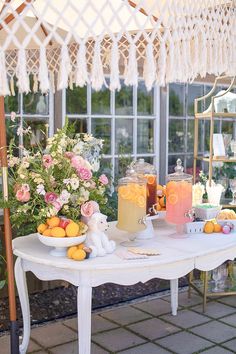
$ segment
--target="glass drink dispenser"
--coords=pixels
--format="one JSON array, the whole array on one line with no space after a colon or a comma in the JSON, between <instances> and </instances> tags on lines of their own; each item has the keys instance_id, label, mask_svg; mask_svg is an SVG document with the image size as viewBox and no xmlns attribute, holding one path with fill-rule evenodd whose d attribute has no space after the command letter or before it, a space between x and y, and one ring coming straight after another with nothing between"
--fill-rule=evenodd
<instances>
[{"instance_id":1,"label":"glass drink dispenser","mask_svg":"<svg viewBox=\"0 0 236 354\"><path fill-rule=\"evenodd\" d=\"M128 176L120 179L118 183L118 222L116 226L120 229L132 233L143 231L146 227L145 223L146 209L146 181L134 174Z\"/></svg>"},{"instance_id":2,"label":"glass drink dispenser","mask_svg":"<svg viewBox=\"0 0 236 354\"><path fill-rule=\"evenodd\" d=\"M166 220L171 223L176 225L176 229L177 233L173 237L177 237L183 235L184 224L191 221L192 217L192 176L183 172L183 168L182 163L180 159L178 159L177 164L175 168L175 173L171 174L167 176L166 191Z\"/></svg>"},{"instance_id":3,"label":"glass drink dispenser","mask_svg":"<svg viewBox=\"0 0 236 354\"><path fill-rule=\"evenodd\" d=\"M152 164L145 162L143 158L141 158L131 165L131 169L134 170L137 175L145 179L147 183L147 206L146 213L151 215L155 215L153 213L154 206L156 203L156 194L157 178L157 174L155 168ZM128 173L129 169L127 172Z\"/></svg>"}]
</instances>

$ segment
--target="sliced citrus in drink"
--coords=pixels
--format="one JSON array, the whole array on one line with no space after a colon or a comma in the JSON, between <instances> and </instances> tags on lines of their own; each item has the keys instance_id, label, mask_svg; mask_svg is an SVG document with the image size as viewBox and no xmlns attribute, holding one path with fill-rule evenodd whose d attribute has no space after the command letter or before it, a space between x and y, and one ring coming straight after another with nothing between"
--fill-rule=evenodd
<instances>
[{"instance_id":1,"label":"sliced citrus in drink","mask_svg":"<svg viewBox=\"0 0 236 354\"><path fill-rule=\"evenodd\" d=\"M118 194L119 194L121 198L126 199L130 199L131 197L131 195L130 188L126 186L120 186L118 189Z\"/></svg>"},{"instance_id":2,"label":"sliced citrus in drink","mask_svg":"<svg viewBox=\"0 0 236 354\"><path fill-rule=\"evenodd\" d=\"M136 197L136 202L139 207L142 208L146 206L146 198L140 195Z\"/></svg>"},{"instance_id":3,"label":"sliced citrus in drink","mask_svg":"<svg viewBox=\"0 0 236 354\"><path fill-rule=\"evenodd\" d=\"M178 195L173 193L173 194L168 195L167 200L169 204L174 205L178 202Z\"/></svg>"},{"instance_id":4,"label":"sliced citrus in drink","mask_svg":"<svg viewBox=\"0 0 236 354\"><path fill-rule=\"evenodd\" d=\"M156 176L154 175L145 175L145 177L147 181L148 184L154 184L156 180Z\"/></svg>"}]
</instances>

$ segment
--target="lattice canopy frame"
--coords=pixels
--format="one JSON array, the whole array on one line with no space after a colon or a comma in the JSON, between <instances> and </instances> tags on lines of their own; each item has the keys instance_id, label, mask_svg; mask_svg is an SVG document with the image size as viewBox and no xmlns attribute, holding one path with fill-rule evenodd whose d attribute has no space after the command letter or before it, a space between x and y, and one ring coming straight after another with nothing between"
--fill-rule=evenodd
<instances>
[{"instance_id":1,"label":"lattice canopy frame","mask_svg":"<svg viewBox=\"0 0 236 354\"><path fill-rule=\"evenodd\" d=\"M124 75L126 85L137 85L139 75L143 76L148 91L156 83L163 85L170 82L184 82L191 81L199 75L204 77L207 73L217 75L223 74L234 75L236 71L236 0L138 0L134 1L124 0L0 0L0 95L14 95L14 82L16 78L19 91L26 93L32 90L35 92L39 90L45 94L51 86L52 90L76 86L84 87L89 81L94 89L99 90L105 82L105 74L110 73L110 90L120 89L120 74ZM34 76L33 87L30 87L29 75Z\"/></svg>"}]
</instances>

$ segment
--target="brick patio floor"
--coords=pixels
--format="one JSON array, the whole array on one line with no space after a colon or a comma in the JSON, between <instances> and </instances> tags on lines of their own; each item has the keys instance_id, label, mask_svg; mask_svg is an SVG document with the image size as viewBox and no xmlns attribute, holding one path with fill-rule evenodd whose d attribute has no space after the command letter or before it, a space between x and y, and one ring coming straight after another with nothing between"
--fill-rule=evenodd
<instances>
[{"instance_id":1,"label":"brick patio floor","mask_svg":"<svg viewBox=\"0 0 236 354\"><path fill-rule=\"evenodd\" d=\"M178 315L174 317L170 313L170 296L165 294L159 294L117 307L112 307L92 314L92 354L120 353L125 354L166 354L170 353L187 354L199 353L210 354L225 354L236 353L236 297L222 297L216 300L208 302L206 314L202 314L202 299L194 291L189 301L186 290L179 293L179 308ZM77 318L71 318L32 328L30 345L27 353L48 354L77 354ZM9 335L0 336L0 354L9 354Z\"/></svg>"}]
</instances>

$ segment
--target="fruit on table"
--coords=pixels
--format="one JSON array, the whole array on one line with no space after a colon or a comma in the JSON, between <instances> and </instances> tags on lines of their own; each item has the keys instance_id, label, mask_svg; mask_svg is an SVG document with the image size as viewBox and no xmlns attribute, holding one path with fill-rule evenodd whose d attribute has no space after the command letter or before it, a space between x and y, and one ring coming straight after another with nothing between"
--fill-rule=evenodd
<instances>
[{"instance_id":1,"label":"fruit on table","mask_svg":"<svg viewBox=\"0 0 236 354\"><path fill-rule=\"evenodd\" d=\"M217 218L219 220L232 220L236 219L236 212L235 214L234 210L228 209L224 209L218 213Z\"/></svg>"},{"instance_id":2,"label":"fruit on table","mask_svg":"<svg viewBox=\"0 0 236 354\"><path fill-rule=\"evenodd\" d=\"M222 228L222 232L225 234L229 234L231 231L231 229L229 225L224 225Z\"/></svg>"},{"instance_id":3,"label":"fruit on table","mask_svg":"<svg viewBox=\"0 0 236 354\"><path fill-rule=\"evenodd\" d=\"M65 237L66 235L65 230L63 228L59 227L53 227L51 230L51 236L56 237Z\"/></svg>"},{"instance_id":4,"label":"fruit on table","mask_svg":"<svg viewBox=\"0 0 236 354\"><path fill-rule=\"evenodd\" d=\"M209 234L214 232L214 223L211 221L207 221L204 226L204 232Z\"/></svg>"},{"instance_id":5,"label":"fruit on table","mask_svg":"<svg viewBox=\"0 0 236 354\"><path fill-rule=\"evenodd\" d=\"M67 237L73 237L81 235L79 225L76 223L72 221L66 226L65 232Z\"/></svg>"},{"instance_id":6,"label":"fruit on table","mask_svg":"<svg viewBox=\"0 0 236 354\"><path fill-rule=\"evenodd\" d=\"M67 253L68 258L79 261L81 261L85 259L87 255L84 249L82 249L80 245L76 246L73 246L68 248Z\"/></svg>"},{"instance_id":7,"label":"fruit on table","mask_svg":"<svg viewBox=\"0 0 236 354\"><path fill-rule=\"evenodd\" d=\"M60 218L56 216L50 218L48 218L47 221L48 226L52 228L55 227L59 226L60 220Z\"/></svg>"},{"instance_id":8,"label":"fruit on table","mask_svg":"<svg viewBox=\"0 0 236 354\"><path fill-rule=\"evenodd\" d=\"M158 212L159 211L163 210L162 211L166 210L166 186L158 184L156 188L156 204L155 208Z\"/></svg>"},{"instance_id":9,"label":"fruit on table","mask_svg":"<svg viewBox=\"0 0 236 354\"><path fill-rule=\"evenodd\" d=\"M37 228L37 231L41 234L45 236L60 237L75 237L80 236L86 232L88 227L85 223L81 222L81 221L77 223L69 219L63 217L61 218L57 217L53 216L55 217L48 218L45 224L41 223ZM56 225L58 226L53 226Z\"/></svg>"},{"instance_id":10,"label":"fruit on table","mask_svg":"<svg viewBox=\"0 0 236 354\"><path fill-rule=\"evenodd\" d=\"M214 223L214 232L217 233L222 232L222 226L220 224L216 223L215 225Z\"/></svg>"}]
</instances>

